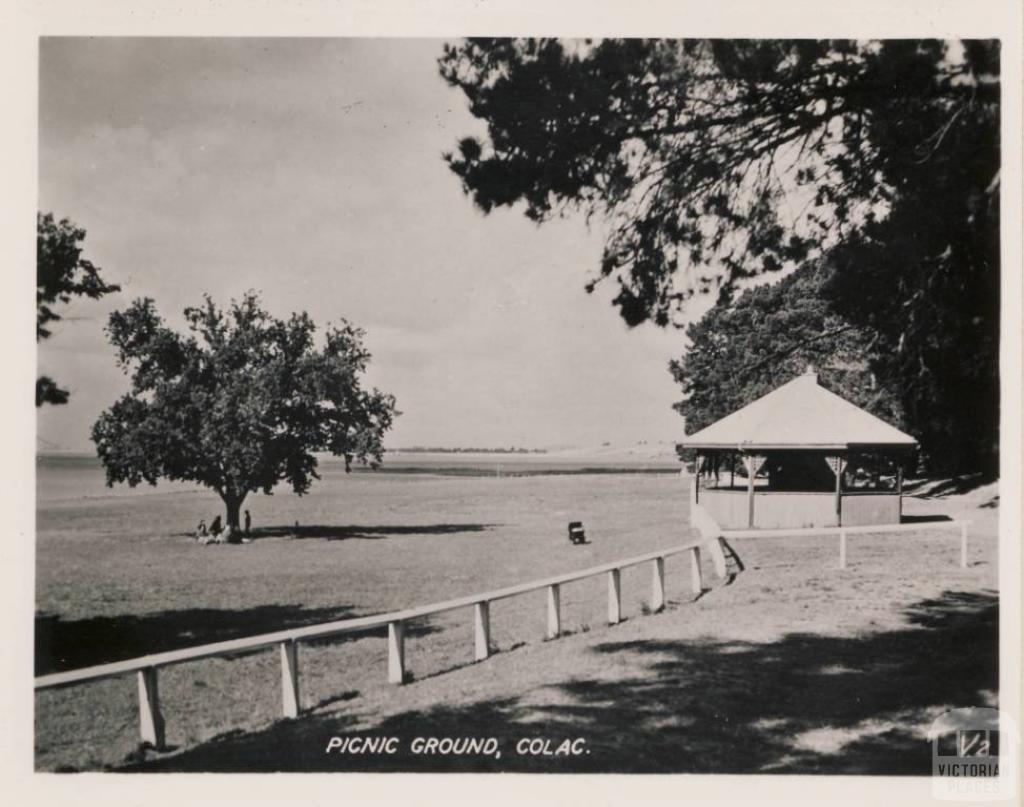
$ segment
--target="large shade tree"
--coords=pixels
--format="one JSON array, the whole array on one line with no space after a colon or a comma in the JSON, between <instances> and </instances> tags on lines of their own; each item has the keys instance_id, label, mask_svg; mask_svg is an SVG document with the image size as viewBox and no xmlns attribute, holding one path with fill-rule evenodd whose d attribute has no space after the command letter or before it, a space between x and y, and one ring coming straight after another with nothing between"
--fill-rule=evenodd
<instances>
[{"instance_id":1,"label":"large shade tree","mask_svg":"<svg viewBox=\"0 0 1024 807\"><path fill-rule=\"evenodd\" d=\"M839 314L879 335L873 347L935 467L991 464L997 456L999 229L999 49L996 41L736 41L624 40L581 41L487 39L446 45L438 63L443 77L466 96L471 113L486 123L486 137L464 137L446 160L482 211L519 204L537 222L574 210L602 220L608 232L602 259L587 284L590 289L606 278L618 286L614 302L629 325L651 320L662 326L684 319L690 297L709 292L725 303L750 280L826 256L838 269L835 283L823 293Z\"/></svg>"},{"instance_id":2,"label":"large shade tree","mask_svg":"<svg viewBox=\"0 0 1024 807\"><path fill-rule=\"evenodd\" d=\"M361 330L345 322L327 329L321 347L316 344L314 323L305 312L285 320L274 318L261 308L258 298L250 292L223 311L208 296L201 306L186 309L187 334L167 328L149 298L111 315L107 331L121 365L131 376L131 390L100 415L91 432L109 483L154 484L160 479L195 481L216 491L224 502L228 525L238 527L240 507L248 494L259 491L269 495L280 482L302 495L318 477L316 451L344 457L347 471L354 461L375 465L383 459L383 438L397 413L393 396L363 388L362 377L370 361Z\"/></svg>"},{"instance_id":3,"label":"large shade tree","mask_svg":"<svg viewBox=\"0 0 1024 807\"><path fill-rule=\"evenodd\" d=\"M56 220L52 213L37 213L37 342L50 337L52 324L63 319L54 306L69 303L73 297L82 296L95 299L119 290L119 286L105 282L100 275L100 268L81 256L86 232L68 219ZM47 375L37 377L36 388L36 407L45 404L65 404L70 394Z\"/></svg>"},{"instance_id":4,"label":"large shade tree","mask_svg":"<svg viewBox=\"0 0 1024 807\"><path fill-rule=\"evenodd\" d=\"M684 356L669 363L672 374L685 395L674 407L686 418L687 432L694 433L762 396L813 366L824 386L879 417L903 429L905 425L900 401L872 370L870 356L875 336L871 330L859 327L835 313L821 292L832 276L829 269L819 264L809 264L775 284L758 286L740 293L734 301L717 305L685 330L689 344Z\"/></svg>"}]
</instances>

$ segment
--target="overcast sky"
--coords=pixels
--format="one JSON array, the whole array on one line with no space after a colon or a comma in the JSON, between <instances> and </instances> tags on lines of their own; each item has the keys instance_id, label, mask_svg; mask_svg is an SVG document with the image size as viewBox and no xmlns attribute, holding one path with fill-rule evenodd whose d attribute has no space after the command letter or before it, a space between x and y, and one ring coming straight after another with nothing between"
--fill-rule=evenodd
<instances>
[{"instance_id":1,"label":"overcast sky","mask_svg":"<svg viewBox=\"0 0 1024 807\"><path fill-rule=\"evenodd\" d=\"M481 132L459 93L445 86L436 70L439 40L184 40L46 39L41 43L39 209L70 218L88 231L85 253L122 292L99 301L74 302L39 350L39 367L72 391L71 404L39 410L40 445L89 450L90 424L127 386L102 331L108 312L140 296L152 296L169 323L180 325L182 309L208 292L222 303L253 287L274 315L306 309L319 325L343 317L365 328L373 357L369 382L396 395L401 412L387 445L588 445L679 439L683 420L669 408L679 396L666 364L683 350L682 332L645 326L628 331L610 302L612 287L588 296L582 287L598 263L603 233L587 230L580 218L533 226L517 208L484 216L475 209L441 159L462 135Z\"/></svg>"}]
</instances>

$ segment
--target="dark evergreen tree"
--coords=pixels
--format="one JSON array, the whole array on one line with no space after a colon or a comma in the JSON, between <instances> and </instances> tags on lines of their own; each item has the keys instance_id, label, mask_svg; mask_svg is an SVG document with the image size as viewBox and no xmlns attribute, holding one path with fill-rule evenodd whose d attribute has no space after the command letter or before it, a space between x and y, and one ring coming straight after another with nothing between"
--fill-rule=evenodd
<instances>
[{"instance_id":1,"label":"dark evergreen tree","mask_svg":"<svg viewBox=\"0 0 1024 807\"><path fill-rule=\"evenodd\" d=\"M684 398L674 406L686 419L687 433L694 433L769 392L813 366L823 386L898 427L906 428L899 398L870 368L871 345L875 335L836 314L821 293L830 273L816 265L808 265L775 284L759 286L741 293L734 302L719 304L686 330L689 346L681 358L670 362L670 371L683 390Z\"/></svg>"},{"instance_id":2,"label":"dark evergreen tree","mask_svg":"<svg viewBox=\"0 0 1024 807\"><path fill-rule=\"evenodd\" d=\"M995 463L998 442L999 132L999 42L869 41L489 40L446 45L439 62L442 77L465 94L471 112L487 124L486 138L464 137L447 160L481 210L523 203L526 215L539 222L574 208L605 221L609 230L602 261L587 288L608 277L620 287L614 301L629 325L648 320L667 326L694 293L712 293L727 304L743 280L825 257L837 268L834 284L823 292L838 315L879 337L871 342L872 363L891 377L913 432L920 438L933 468L964 469Z\"/></svg>"}]
</instances>

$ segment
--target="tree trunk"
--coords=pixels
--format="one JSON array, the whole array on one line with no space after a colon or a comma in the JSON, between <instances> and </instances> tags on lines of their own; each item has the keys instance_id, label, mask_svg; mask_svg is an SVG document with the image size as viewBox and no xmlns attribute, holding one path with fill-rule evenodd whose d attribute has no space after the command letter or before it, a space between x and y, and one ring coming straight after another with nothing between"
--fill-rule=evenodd
<instances>
[{"instance_id":1,"label":"tree trunk","mask_svg":"<svg viewBox=\"0 0 1024 807\"><path fill-rule=\"evenodd\" d=\"M244 495L240 497L236 497L231 495L223 495L222 499L225 505L227 520L227 526L230 531L229 536L229 540L233 542L240 540L242 533L240 529L240 522L239 517L241 506L245 499Z\"/></svg>"}]
</instances>

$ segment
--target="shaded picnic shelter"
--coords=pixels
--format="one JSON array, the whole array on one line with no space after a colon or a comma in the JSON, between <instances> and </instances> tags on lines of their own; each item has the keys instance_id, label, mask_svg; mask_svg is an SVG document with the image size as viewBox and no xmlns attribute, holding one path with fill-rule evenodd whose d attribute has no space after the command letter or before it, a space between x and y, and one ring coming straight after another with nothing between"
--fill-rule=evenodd
<instances>
[{"instance_id":1,"label":"shaded picnic shelter","mask_svg":"<svg viewBox=\"0 0 1024 807\"><path fill-rule=\"evenodd\" d=\"M681 441L680 446L697 451L692 496L723 529L827 527L900 523L902 512L902 467L917 446L914 438L821 386L812 367L807 372Z\"/></svg>"}]
</instances>

